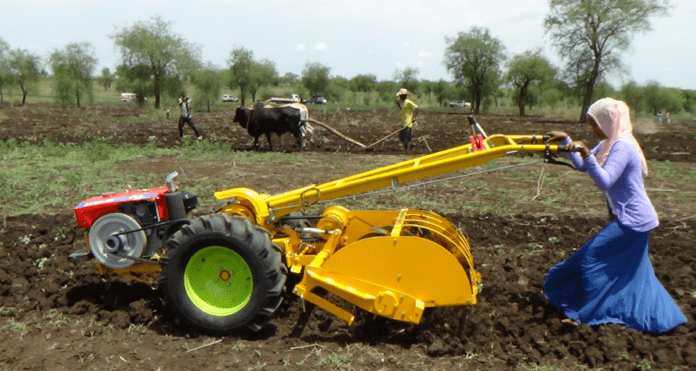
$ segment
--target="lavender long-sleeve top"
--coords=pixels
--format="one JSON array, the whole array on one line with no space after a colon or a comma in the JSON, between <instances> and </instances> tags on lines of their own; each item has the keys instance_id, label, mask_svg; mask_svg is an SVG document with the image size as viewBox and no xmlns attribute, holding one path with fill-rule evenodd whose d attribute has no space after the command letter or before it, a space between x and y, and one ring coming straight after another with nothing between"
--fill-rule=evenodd
<instances>
[{"instance_id":1,"label":"lavender long-sleeve top","mask_svg":"<svg viewBox=\"0 0 696 371\"><path fill-rule=\"evenodd\" d=\"M598 164L595 155L599 149L601 142L591 151L592 155L583 160L579 153L569 153L568 156L578 169L588 173L600 190L607 192L612 202L610 206L621 224L639 232L645 232L655 228L659 225L657 214L647 195L643 181L640 157L634 143L630 141L620 139L615 142L603 167ZM563 143L568 144L572 141L569 137Z\"/></svg>"}]
</instances>

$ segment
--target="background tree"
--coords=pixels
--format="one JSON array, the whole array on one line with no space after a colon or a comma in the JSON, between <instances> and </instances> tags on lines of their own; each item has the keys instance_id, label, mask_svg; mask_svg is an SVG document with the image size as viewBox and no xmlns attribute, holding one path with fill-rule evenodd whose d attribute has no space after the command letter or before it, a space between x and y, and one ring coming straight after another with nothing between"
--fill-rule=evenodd
<instances>
[{"instance_id":1,"label":"background tree","mask_svg":"<svg viewBox=\"0 0 696 371\"><path fill-rule=\"evenodd\" d=\"M103 68L101 71L101 75L98 79L98 81L99 85L104 87L105 90L108 90L111 86L114 80L114 77L109 68Z\"/></svg>"},{"instance_id":2,"label":"background tree","mask_svg":"<svg viewBox=\"0 0 696 371\"><path fill-rule=\"evenodd\" d=\"M400 88L398 86L394 81L388 80L382 80L377 83L375 89L379 95L379 99L384 102L391 103L389 106L390 107L394 106L394 102L396 98L395 94L397 93Z\"/></svg>"},{"instance_id":3,"label":"background tree","mask_svg":"<svg viewBox=\"0 0 696 371\"><path fill-rule=\"evenodd\" d=\"M300 78L300 76L296 74L289 72L288 72L278 79L278 83L283 85L286 86L291 86L297 84Z\"/></svg>"},{"instance_id":4,"label":"background tree","mask_svg":"<svg viewBox=\"0 0 696 371\"><path fill-rule=\"evenodd\" d=\"M0 102L3 102L3 93L6 87L10 86L12 84L11 77L9 69L9 55L10 49L9 45L0 37Z\"/></svg>"},{"instance_id":5,"label":"background tree","mask_svg":"<svg viewBox=\"0 0 696 371\"><path fill-rule=\"evenodd\" d=\"M506 78L515 88L516 98L520 116L525 116L525 106L532 103L530 88L534 90L535 87L541 88L554 80L556 72L547 59L541 55L541 49L535 49L513 56L508 65L508 72Z\"/></svg>"},{"instance_id":6,"label":"background tree","mask_svg":"<svg viewBox=\"0 0 696 371\"><path fill-rule=\"evenodd\" d=\"M682 110L684 97L679 92L679 91L662 87L658 82L652 81L642 88L642 96L644 99L644 103L649 112L654 115L668 111L675 113Z\"/></svg>"},{"instance_id":7,"label":"background tree","mask_svg":"<svg viewBox=\"0 0 696 371\"><path fill-rule=\"evenodd\" d=\"M434 86L434 82L427 80L422 80L420 83L419 87L423 93L427 94L428 98L430 98L433 91Z\"/></svg>"},{"instance_id":8,"label":"background tree","mask_svg":"<svg viewBox=\"0 0 696 371\"><path fill-rule=\"evenodd\" d=\"M682 105L685 111L692 114L696 112L696 91L692 90L681 90L680 92L683 98L683 100Z\"/></svg>"},{"instance_id":9,"label":"background tree","mask_svg":"<svg viewBox=\"0 0 696 371\"><path fill-rule=\"evenodd\" d=\"M172 33L169 22L165 22L158 17L154 17L150 22L138 22L129 28L124 28L111 36L116 45L120 49L123 65L129 68L140 65L148 67L152 78L152 93L155 98L155 108L160 109L162 82L166 77L175 75L186 76L188 72L195 70L200 64L200 46L186 42L181 36Z\"/></svg>"},{"instance_id":10,"label":"background tree","mask_svg":"<svg viewBox=\"0 0 696 371\"><path fill-rule=\"evenodd\" d=\"M230 73L229 76L228 85L230 89L240 88L240 94L239 98L242 106L245 105L246 94L251 88L252 80L253 52L249 50L240 47L232 50L228 61Z\"/></svg>"},{"instance_id":11,"label":"background tree","mask_svg":"<svg viewBox=\"0 0 696 371\"><path fill-rule=\"evenodd\" d=\"M499 99L505 96L505 91L501 87L504 83L504 77L499 69L496 73L487 74L486 78L484 79L484 83L481 92L483 99L490 98L490 102L493 104L488 104L489 109L493 105L494 107L498 107Z\"/></svg>"},{"instance_id":12,"label":"background tree","mask_svg":"<svg viewBox=\"0 0 696 371\"><path fill-rule=\"evenodd\" d=\"M361 92L365 92L365 93L374 91L377 83L377 77L372 74L359 74L350 79L350 89L354 91Z\"/></svg>"},{"instance_id":13,"label":"background tree","mask_svg":"<svg viewBox=\"0 0 696 371\"><path fill-rule=\"evenodd\" d=\"M256 97L257 93L262 86L270 86L275 84L278 79L278 74L274 62L264 59L258 62L252 62L250 70L250 78L249 91L253 101L256 101Z\"/></svg>"},{"instance_id":14,"label":"background tree","mask_svg":"<svg viewBox=\"0 0 696 371\"><path fill-rule=\"evenodd\" d=\"M448 100L450 100L453 95L453 89L451 86L451 84L442 79L441 79L433 83L432 90L436 97L437 101L440 105L446 105Z\"/></svg>"},{"instance_id":15,"label":"background tree","mask_svg":"<svg viewBox=\"0 0 696 371\"><path fill-rule=\"evenodd\" d=\"M635 81L631 80L620 87L619 96L630 108L632 113L637 115L644 110L644 105L642 93L643 93L641 88Z\"/></svg>"},{"instance_id":16,"label":"background tree","mask_svg":"<svg viewBox=\"0 0 696 371\"><path fill-rule=\"evenodd\" d=\"M596 84L595 90L593 95L598 98L611 97L617 97L618 93L614 87L607 81L603 79L603 80Z\"/></svg>"},{"instance_id":17,"label":"background tree","mask_svg":"<svg viewBox=\"0 0 696 371\"><path fill-rule=\"evenodd\" d=\"M324 98L328 100L333 102L340 103L344 101L344 96L350 89L351 84L350 80L340 76L336 76L329 79L329 83L323 93ZM351 97L355 101L352 103L357 103L355 94Z\"/></svg>"},{"instance_id":18,"label":"background tree","mask_svg":"<svg viewBox=\"0 0 696 371\"><path fill-rule=\"evenodd\" d=\"M178 75L165 76L160 82L161 93L168 97L170 101L178 107L178 104L175 103L178 99L183 91L185 91L185 82L188 78L186 76L182 76ZM191 74L195 73L195 71L188 73L189 81Z\"/></svg>"},{"instance_id":19,"label":"background tree","mask_svg":"<svg viewBox=\"0 0 696 371\"><path fill-rule=\"evenodd\" d=\"M81 106L82 97L86 96L91 100L93 96L92 93L93 88L92 75L97 62L93 48L89 42L73 43L68 44L61 50L56 50L50 54L49 63L55 77L56 82L55 87L55 98L57 102L64 104L69 104L76 103L77 107Z\"/></svg>"},{"instance_id":20,"label":"background tree","mask_svg":"<svg viewBox=\"0 0 696 371\"><path fill-rule=\"evenodd\" d=\"M221 83L220 74L217 68L212 63L208 63L202 68L192 73L191 80L192 83L196 88L198 94L197 99L201 102L205 102L209 113L211 110L211 104L217 101L221 91Z\"/></svg>"},{"instance_id":21,"label":"background tree","mask_svg":"<svg viewBox=\"0 0 696 371\"><path fill-rule=\"evenodd\" d=\"M317 95L324 94L329 84L329 77L330 67L324 66L319 63L315 62L305 64L302 74L301 82L309 91L310 95Z\"/></svg>"},{"instance_id":22,"label":"background tree","mask_svg":"<svg viewBox=\"0 0 696 371\"><path fill-rule=\"evenodd\" d=\"M140 64L129 68L125 65L118 65L116 73L119 77L116 81L116 88L122 92L130 92L136 94L136 101L139 105L143 105L147 96L151 96L153 87L150 77L151 70L148 66Z\"/></svg>"},{"instance_id":23,"label":"background tree","mask_svg":"<svg viewBox=\"0 0 696 371\"><path fill-rule=\"evenodd\" d=\"M474 113L479 113L482 99L498 88L492 85L499 83L500 69L502 64L505 60L505 48L499 40L491 36L488 29L477 27L472 27L469 32L460 32L456 38L445 37L445 41L448 45L445 51L444 62L448 71L453 74L456 82L465 86L470 92L473 102Z\"/></svg>"},{"instance_id":24,"label":"background tree","mask_svg":"<svg viewBox=\"0 0 696 371\"><path fill-rule=\"evenodd\" d=\"M23 106L26 102L26 98L29 93L34 87L39 78L42 74L42 62L40 57L30 53L26 50L22 49L12 49L8 54L8 60L7 58L9 78L13 82L19 85L22 93L22 99L21 103Z\"/></svg>"},{"instance_id":25,"label":"background tree","mask_svg":"<svg viewBox=\"0 0 696 371\"><path fill-rule=\"evenodd\" d=\"M575 82L582 94L582 107L580 121L585 122L587 110L592 102L594 90L603 75L610 70L620 68L619 52L627 49L634 34L650 30L649 16L666 15L669 0L550 0L550 12L544 20L544 26L560 56L566 63L565 70L575 77Z\"/></svg>"},{"instance_id":26,"label":"background tree","mask_svg":"<svg viewBox=\"0 0 696 371\"><path fill-rule=\"evenodd\" d=\"M554 109L564 100L565 96L563 87L559 83L557 79L551 83L546 85L538 94L540 103L547 105Z\"/></svg>"},{"instance_id":27,"label":"background tree","mask_svg":"<svg viewBox=\"0 0 696 371\"><path fill-rule=\"evenodd\" d=\"M394 81L402 87L407 89L410 93L416 94L418 93L419 85L420 84L417 78L419 71L417 68L407 67L402 70L397 70L394 74Z\"/></svg>"}]
</instances>

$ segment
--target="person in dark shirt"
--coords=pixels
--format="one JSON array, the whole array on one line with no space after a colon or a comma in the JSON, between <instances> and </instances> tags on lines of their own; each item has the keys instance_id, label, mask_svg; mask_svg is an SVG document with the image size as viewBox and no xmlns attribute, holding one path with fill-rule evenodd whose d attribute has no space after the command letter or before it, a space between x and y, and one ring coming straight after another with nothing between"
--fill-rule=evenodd
<instances>
[{"instance_id":1,"label":"person in dark shirt","mask_svg":"<svg viewBox=\"0 0 696 371\"><path fill-rule=\"evenodd\" d=\"M180 108L180 116L178 124L178 128L180 137L183 138L184 135L183 132L184 125L187 124L192 128L196 135L198 140L201 140L202 138L192 119L192 114L191 107L192 109L191 99L187 96L186 92L182 92L181 96L177 101Z\"/></svg>"}]
</instances>

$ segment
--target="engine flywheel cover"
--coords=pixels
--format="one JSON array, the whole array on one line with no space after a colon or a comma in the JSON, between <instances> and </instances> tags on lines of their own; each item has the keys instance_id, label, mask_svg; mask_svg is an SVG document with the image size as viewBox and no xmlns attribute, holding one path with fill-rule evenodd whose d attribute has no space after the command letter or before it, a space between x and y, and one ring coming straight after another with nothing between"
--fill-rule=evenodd
<instances>
[{"instance_id":1,"label":"engine flywheel cover","mask_svg":"<svg viewBox=\"0 0 696 371\"><path fill-rule=\"evenodd\" d=\"M119 213L112 213L101 216L93 225L88 233L90 249L97 260L103 265L113 269L121 269L126 268L134 264L141 255L147 244L147 237L144 231L134 231L141 228L140 224L133 218L127 214Z\"/></svg>"}]
</instances>

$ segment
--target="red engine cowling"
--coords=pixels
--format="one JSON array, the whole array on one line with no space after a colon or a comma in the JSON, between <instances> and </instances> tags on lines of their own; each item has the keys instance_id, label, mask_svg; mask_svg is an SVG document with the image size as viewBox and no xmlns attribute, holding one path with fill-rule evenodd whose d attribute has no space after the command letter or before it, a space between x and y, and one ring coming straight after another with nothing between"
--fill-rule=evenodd
<instances>
[{"instance_id":1,"label":"red engine cowling","mask_svg":"<svg viewBox=\"0 0 696 371\"><path fill-rule=\"evenodd\" d=\"M87 238L88 248L76 251L70 255L71 260L78 261L93 257L106 267L116 269L123 269L156 254L170 236L183 225L188 223L187 213L197 206L197 198L195 194L186 191L182 192L177 191L173 181L178 174L174 172L165 178L168 185L144 190L135 190L108 194L90 198L79 203L74 209L77 225L88 229Z\"/></svg>"},{"instance_id":2,"label":"red engine cowling","mask_svg":"<svg viewBox=\"0 0 696 371\"><path fill-rule=\"evenodd\" d=\"M154 210L157 221L170 219L164 195L171 191L167 185L146 190L136 190L107 194L90 198L79 203L74 209L77 225L83 228L90 228L95 221L100 217L105 214L116 212L121 212L123 204L134 203L154 203ZM141 210L141 215L144 211L145 210Z\"/></svg>"}]
</instances>

